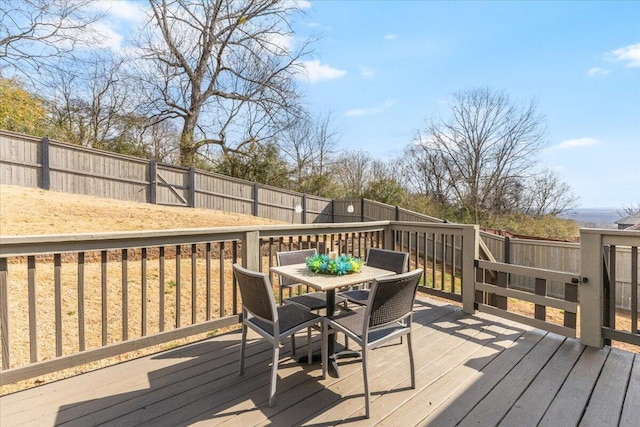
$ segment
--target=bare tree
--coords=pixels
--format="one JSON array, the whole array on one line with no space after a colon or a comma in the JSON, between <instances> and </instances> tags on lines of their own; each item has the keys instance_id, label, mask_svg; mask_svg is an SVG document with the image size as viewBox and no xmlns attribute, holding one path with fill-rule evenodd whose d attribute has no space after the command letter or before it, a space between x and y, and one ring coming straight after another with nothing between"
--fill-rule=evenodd
<instances>
[{"instance_id":1,"label":"bare tree","mask_svg":"<svg viewBox=\"0 0 640 427\"><path fill-rule=\"evenodd\" d=\"M91 0L1 0L0 5L0 63L3 73L17 74L29 79L44 70L56 67L60 59L73 57L79 45L91 44L96 41L91 25L99 19L101 15L92 13L90 7Z\"/></svg>"},{"instance_id":2,"label":"bare tree","mask_svg":"<svg viewBox=\"0 0 640 427\"><path fill-rule=\"evenodd\" d=\"M544 136L545 130L544 117L538 113L534 101L522 107L511 102L505 94L484 88L461 91L455 95L450 118L430 121L421 132L426 138L425 143L431 155L427 157L438 165L434 170L439 172L439 165L443 167L443 177L450 202L461 208L474 212L475 220L484 212L502 212L511 210L508 196L523 178L531 174L536 162L536 154L545 144Z\"/></svg>"},{"instance_id":3,"label":"bare tree","mask_svg":"<svg viewBox=\"0 0 640 427\"><path fill-rule=\"evenodd\" d=\"M301 56L305 54L306 44L296 50L285 44L292 34L289 21L298 9L296 2L284 2L277 0L151 0L151 16L145 32L138 41L145 62L138 67L138 75L147 91L150 106L159 120L179 120L181 124L180 143L180 164L192 165L198 152L203 150L214 159L216 146L224 155L239 152L257 142L273 140L278 133L288 126L299 111L298 99L293 82Z\"/></svg>"},{"instance_id":4,"label":"bare tree","mask_svg":"<svg viewBox=\"0 0 640 427\"><path fill-rule=\"evenodd\" d=\"M373 160L371 156L363 150L358 151L347 151L341 154L339 158L334 165L334 175L339 183L343 188L345 197L359 197L363 196L365 190L371 179L371 169L373 165Z\"/></svg>"},{"instance_id":5,"label":"bare tree","mask_svg":"<svg viewBox=\"0 0 640 427\"><path fill-rule=\"evenodd\" d=\"M575 206L577 198L572 192L570 187L560 179L556 173L550 170L545 170L528 179L526 186L512 189L511 196L518 199L513 201L514 205L520 205L518 211L532 216L539 217L546 215L557 215Z\"/></svg>"},{"instance_id":6,"label":"bare tree","mask_svg":"<svg viewBox=\"0 0 640 427\"><path fill-rule=\"evenodd\" d=\"M451 195L451 190L447 173L443 158L437 149L433 145L428 143L426 138L419 130L414 142L405 148L403 157L399 160L397 170L404 172L396 175L399 182L401 182L407 190L416 195L427 197L435 202L440 204L449 202Z\"/></svg>"},{"instance_id":7,"label":"bare tree","mask_svg":"<svg viewBox=\"0 0 640 427\"><path fill-rule=\"evenodd\" d=\"M326 183L324 177L329 171L328 167L332 161L333 151L337 145L341 131L332 125L332 112L314 117L305 117L296 121L294 125L285 131L279 144L283 157L293 168L293 176L296 186L296 190L315 194L319 189L318 184Z\"/></svg>"},{"instance_id":8,"label":"bare tree","mask_svg":"<svg viewBox=\"0 0 640 427\"><path fill-rule=\"evenodd\" d=\"M638 204L631 204L628 206L623 207L622 210L617 211L617 212L620 216L621 217L625 217L634 215L640 213L640 202L636 203Z\"/></svg>"}]
</instances>

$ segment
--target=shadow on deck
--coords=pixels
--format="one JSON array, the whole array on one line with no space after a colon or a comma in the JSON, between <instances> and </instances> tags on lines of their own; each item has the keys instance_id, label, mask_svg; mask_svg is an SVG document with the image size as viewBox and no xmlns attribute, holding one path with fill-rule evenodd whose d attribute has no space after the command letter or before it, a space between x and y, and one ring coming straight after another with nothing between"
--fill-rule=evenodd
<instances>
[{"instance_id":1,"label":"shadow on deck","mask_svg":"<svg viewBox=\"0 0 640 427\"><path fill-rule=\"evenodd\" d=\"M512 425L635 425L640 416L640 355L606 347L602 349L586 348L577 341L484 314L468 316L457 307L421 298L417 301L413 335L418 387L411 390L409 366L405 344L393 344L372 352L369 371L372 403L371 419L365 419L361 364L358 359L341 361L341 377L322 380L320 364L302 365L291 359L287 340L281 361L275 407L268 408L270 347L254 335L248 346L245 375L238 377L239 331L6 396L0 398L0 424L4 426L25 425L152 425L156 426L209 425L251 426L256 425L292 426L371 425L391 426ZM306 344L304 339L298 339L299 346ZM314 346L320 347L317 335Z\"/></svg>"}]
</instances>

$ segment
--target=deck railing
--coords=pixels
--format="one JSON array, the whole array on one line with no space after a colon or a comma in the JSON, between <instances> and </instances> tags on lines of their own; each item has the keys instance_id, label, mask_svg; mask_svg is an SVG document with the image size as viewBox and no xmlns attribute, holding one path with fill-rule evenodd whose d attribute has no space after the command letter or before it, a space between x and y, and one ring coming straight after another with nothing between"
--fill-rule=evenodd
<instances>
[{"instance_id":1,"label":"deck railing","mask_svg":"<svg viewBox=\"0 0 640 427\"><path fill-rule=\"evenodd\" d=\"M231 264L238 262L251 269L265 271L274 265L276 251L315 247L321 252L331 248L364 258L369 247L377 247L409 251L411 268L423 267L425 271L420 288L422 292L461 302L465 312L472 313L477 309L572 337L576 335L576 317L580 306L580 338L586 345L601 346L606 338L640 344L638 332L638 251L640 232L597 230L583 230L581 247L582 269L581 275L507 264L480 259L478 227L472 225L380 221L361 223L262 226L139 232L11 237L0 237L0 384L6 384L195 335L239 324L240 299L232 274ZM604 287L607 280L616 283L616 257L622 251L629 251L632 271L628 272L632 282L630 326L625 326L612 306L616 290ZM509 275L533 277L536 284L535 293L509 287ZM564 298L547 296L550 282L566 283ZM529 305L529 312L522 313L522 304ZM279 278L271 277L275 287ZM609 257L603 262L605 250Z\"/></svg>"},{"instance_id":2,"label":"deck railing","mask_svg":"<svg viewBox=\"0 0 640 427\"><path fill-rule=\"evenodd\" d=\"M0 383L5 384L80 365L238 324L240 301L230 266L236 261L252 269L266 271L275 263L275 252L306 247L332 248L364 258L369 247L394 247L394 233L442 233L459 236L466 235L471 269L465 275L465 266L455 272L458 282L464 284L464 278L473 279L473 248L476 244L477 226L438 225L432 230L427 223L408 225L382 221L364 223L266 226L137 232L13 237L0 237L0 316L1 360ZM435 262L436 275L445 275L446 263Z\"/></svg>"},{"instance_id":3,"label":"deck railing","mask_svg":"<svg viewBox=\"0 0 640 427\"><path fill-rule=\"evenodd\" d=\"M615 340L640 345L638 317L638 276L640 272L638 262L638 248L640 244L640 231L581 229L582 278L584 282L580 288L582 342L588 345L602 346L605 341ZM616 294L623 289L615 285L619 274L630 278L629 303L630 311L616 309ZM616 261L621 253L630 258L630 262L620 263ZM625 266L627 271L619 271Z\"/></svg>"}]
</instances>

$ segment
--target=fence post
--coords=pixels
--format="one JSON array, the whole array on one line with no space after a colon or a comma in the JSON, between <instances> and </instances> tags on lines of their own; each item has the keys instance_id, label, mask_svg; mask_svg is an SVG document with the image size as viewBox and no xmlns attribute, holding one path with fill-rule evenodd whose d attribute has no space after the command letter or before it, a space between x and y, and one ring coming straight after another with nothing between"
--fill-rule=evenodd
<instances>
[{"instance_id":1,"label":"fence post","mask_svg":"<svg viewBox=\"0 0 640 427\"><path fill-rule=\"evenodd\" d=\"M194 168L193 166L189 168L189 207L194 208L195 208L195 166Z\"/></svg>"},{"instance_id":2,"label":"fence post","mask_svg":"<svg viewBox=\"0 0 640 427\"><path fill-rule=\"evenodd\" d=\"M596 347L603 347L603 341L602 333L603 317L603 246L602 235L597 232L587 232L581 229L580 236L580 261L581 266L580 273L582 278L582 282L579 286L580 324L580 339L583 344Z\"/></svg>"},{"instance_id":3,"label":"fence post","mask_svg":"<svg viewBox=\"0 0 640 427\"><path fill-rule=\"evenodd\" d=\"M331 223L335 223L335 206L334 199L332 199L331 202Z\"/></svg>"},{"instance_id":4,"label":"fence post","mask_svg":"<svg viewBox=\"0 0 640 427\"><path fill-rule=\"evenodd\" d=\"M42 137L42 148L41 152L42 156L42 171L41 188L46 190L50 190L50 145L48 137Z\"/></svg>"},{"instance_id":5,"label":"fence post","mask_svg":"<svg viewBox=\"0 0 640 427\"><path fill-rule=\"evenodd\" d=\"M306 194L302 194L301 201L301 206L302 210L301 214L302 216L301 218L302 224L306 224L306 215L307 211L306 204Z\"/></svg>"},{"instance_id":6,"label":"fence post","mask_svg":"<svg viewBox=\"0 0 640 427\"><path fill-rule=\"evenodd\" d=\"M151 160L149 168L149 203L153 204L157 204L157 160Z\"/></svg>"},{"instance_id":7,"label":"fence post","mask_svg":"<svg viewBox=\"0 0 640 427\"><path fill-rule=\"evenodd\" d=\"M244 240L242 243L242 263L243 267L253 271L260 271L260 252L259 231L249 231L245 233Z\"/></svg>"},{"instance_id":8,"label":"fence post","mask_svg":"<svg viewBox=\"0 0 640 427\"><path fill-rule=\"evenodd\" d=\"M479 258L479 226L474 225L472 226L464 226L463 231L462 254L462 289L463 311L469 314L475 314L475 260Z\"/></svg>"},{"instance_id":9,"label":"fence post","mask_svg":"<svg viewBox=\"0 0 640 427\"><path fill-rule=\"evenodd\" d=\"M364 213L365 209L365 200L362 196L361 199L361 204L360 208L361 214L361 222L365 222L365 217Z\"/></svg>"},{"instance_id":10,"label":"fence post","mask_svg":"<svg viewBox=\"0 0 640 427\"><path fill-rule=\"evenodd\" d=\"M504 246L504 263L509 264L511 263L510 258L510 237L506 236L505 235Z\"/></svg>"},{"instance_id":11,"label":"fence post","mask_svg":"<svg viewBox=\"0 0 640 427\"><path fill-rule=\"evenodd\" d=\"M254 182L253 189L253 196L252 194L253 202L253 207L252 212L253 216L258 216L259 202L259 184Z\"/></svg>"},{"instance_id":12,"label":"fence post","mask_svg":"<svg viewBox=\"0 0 640 427\"><path fill-rule=\"evenodd\" d=\"M395 208L395 221L399 221L400 214L400 210L399 206L396 205Z\"/></svg>"}]
</instances>

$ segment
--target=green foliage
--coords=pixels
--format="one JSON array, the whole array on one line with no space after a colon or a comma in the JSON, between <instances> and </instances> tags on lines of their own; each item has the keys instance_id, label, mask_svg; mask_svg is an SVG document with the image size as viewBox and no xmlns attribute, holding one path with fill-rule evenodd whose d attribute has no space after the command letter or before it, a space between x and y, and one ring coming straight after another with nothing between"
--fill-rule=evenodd
<instances>
[{"instance_id":1,"label":"green foliage","mask_svg":"<svg viewBox=\"0 0 640 427\"><path fill-rule=\"evenodd\" d=\"M372 182L368 185L363 194L363 197L373 200L391 205L398 206L404 205L407 198L406 190L393 178L382 178Z\"/></svg>"},{"instance_id":2,"label":"green foliage","mask_svg":"<svg viewBox=\"0 0 640 427\"><path fill-rule=\"evenodd\" d=\"M220 159L215 167L215 171L223 174L268 185L285 188L289 187L290 183L289 177L291 173L286 162L282 159L277 145L273 143L269 143L262 145L256 143L252 143L248 150L242 153L230 153Z\"/></svg>"},{"instance_id":3,"label":"green foliage","mask_svg":"<svg viewBox=\"0 0 640 427\"><path fill-rule=\"evenodd\" d=\"M43 101L22 88L21 84L17 80L0 78L0 128L11 131L23 133L36 136L44 136L44 132L46 128L46 109Z\"/></svg>"},{"instance_id":4,"label":"green foliage","mask_svg":"<svg viewBox=\"0 0 640 427\"><path fill-rule=\"evenodd\" d=\"M579 226L574 220L562 219L553 215L549 215L538 218L525 215L499 215L491 218L485 221L481 226L492 228L503 229L515 234L542 238L562 240L575 240L579 235Z\"/></svg>"}]
</instances>

